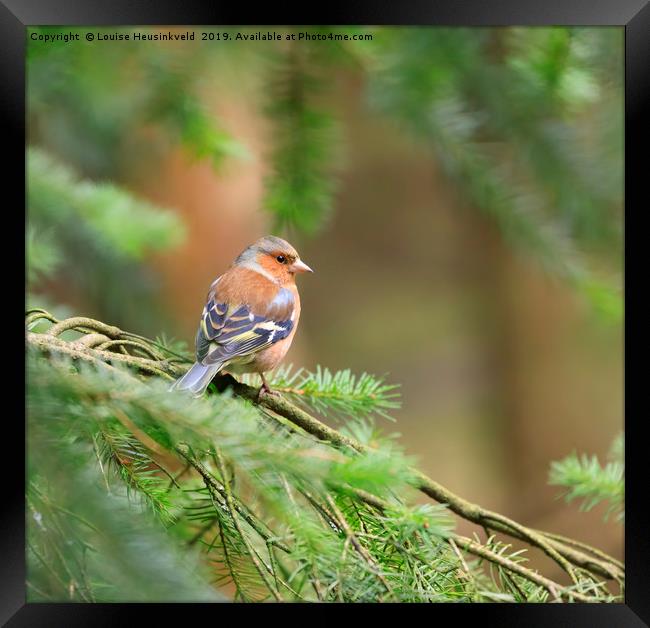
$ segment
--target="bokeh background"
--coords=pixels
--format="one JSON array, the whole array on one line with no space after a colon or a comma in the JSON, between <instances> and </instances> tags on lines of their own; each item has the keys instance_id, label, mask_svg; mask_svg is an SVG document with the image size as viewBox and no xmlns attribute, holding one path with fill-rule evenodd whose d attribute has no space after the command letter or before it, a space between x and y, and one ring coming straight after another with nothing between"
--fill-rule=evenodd
<instances>
[{"instance_id":1,"label":"bokeh background","mask_svg":"<svg viewBox=\"0 0 650 628\"><path fill-rule=\"evenodd\" d=\"M464 497L530 525L581 539L622 559L623 536L621 523L602 520L603 508L584 513L558 499L559 488L547 485L549 464L575 450L604 457L623 425L622 300L623 196L623 32L621 28L287 28L147 29L30 29L28 37L28 305L50 308L53 313L88 315L153 338L161 335L191 344L208 286L247 244L269 232L289 239L316 273L299 279L303 308L300 329L286 361L312 370L317 366L375 373L401 385L402 407L382 429L401 433L401 443L427 474ZM195 41L86 41L85 34L195 32ZM236 33L319 34L319 40L237 41ZM80 41L43 41L45 35L80 33Z\"/></svg>"}]
</instances>

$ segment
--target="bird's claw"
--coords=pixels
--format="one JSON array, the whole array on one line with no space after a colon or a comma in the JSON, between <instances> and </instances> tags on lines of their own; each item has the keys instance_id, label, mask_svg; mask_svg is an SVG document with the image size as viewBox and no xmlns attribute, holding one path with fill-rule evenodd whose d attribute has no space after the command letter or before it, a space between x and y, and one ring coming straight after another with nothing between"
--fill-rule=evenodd
<instances>
[{"instance_id":1,"label":"bird's claw","mask_svg":"<svg viewBox=\"0 0 650 628\"><path fill-rule=\"evenodd\" d=\"M264 382L260 387L257 397L257 403L260 403L264 395L279 396L279 393L273 390Z\"/></svg>"}]
</instances>

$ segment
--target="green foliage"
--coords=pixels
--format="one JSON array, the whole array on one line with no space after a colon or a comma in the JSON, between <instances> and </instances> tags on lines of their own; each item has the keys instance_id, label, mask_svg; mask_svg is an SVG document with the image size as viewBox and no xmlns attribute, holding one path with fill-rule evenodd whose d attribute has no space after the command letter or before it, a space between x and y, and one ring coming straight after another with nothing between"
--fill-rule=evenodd
<instances>
[{"instance_id":1,"label":"green foliage","mask_svg":"<svg viewBox=\"0 0 650 628\"><path fill-rule=\"evenodd\" d=\"M127 490L127 497L133 492L147 503L164 524L174 523L175 515L170 495L169 480L165 481L158 473L160 467L155 464L139 441L118 424L109 424L101 427L93 436L94 444L99 466L109 488L114 476L109 479L109 473L117 474Z\"/></svg>"},{"instance_id":2,"label":"green foliage","mask_svg":"<svg viewBox=\"0 0 650 628\"><path fill-rule=\"evenodd\" d=\"M46 231L39 233L34 225L31 224L27 226L26 237L26 246L28 263L27 268L27 282L32 285L41 280L51 276L55 273L62 260L62 254L50 232Z\"/></svg>"},{"instance_id":3,"label":"green foliage","mask_svg":"<svg viewBox=\"0 0 650 628\"><path fill-rule=\"evenodd\" d=\"M85 29L79 29L82 41L63 44L59 42L35 43L28 39L28 93L31 136L29 140L47 146L56 146L58 154L87 173L96 176L118 175L124 172L124 161L134 154L143 157L137 145L126 156L123 151L123 141L132 139L144 127L154 127L162 133L162 137L149 137L142 145L149 152L157 152L165 138L181 142L193 156L209 158L217 166L228 156L240 157L246 154L244 147L223 130L213 114L208 112L201 102L196 77L205 66L208 59L206 47L189 45L183 54L164 45L118 42L103 42L98 55L97 42L89 43L84 40ZM37 27L33 30L43 35L71 32L70 27ZM110 31L129 34L142 29L120 28ZM57 124L43 124L54 117ZM97 35L103 29L90 29Z\"/></svg>"},{"instance_id":4,"label":"green foliage","mask_svg":"<svg viewBox=\"0 0 650 628\"><path fill-rule=\"evenodd\" d=\"M348 369L332 373L326 368L322 368L318 365L315 372L310 372L302 368L294 370L291 364L280 367L274 371L270 383L273 388L289 396L294 403L307 406L323 414L361 418L374 414L393 420L387 412L400 407L398 389L399 385L385 383L383 378L378 378L367 373L356 376ZM245 376L246 382L253 383L254 376Z\"/></svg>"},{"instance_id":5,"label":"green foliage","mask_svg":"<svg viewBox=\"0 0 650 628\"><path fill-rule=\"evenodd\" d=\"M166 334L162 333L161 335L156 337L155 344L166 353L171 355L190 364L194 362L194 357L186 341L173 338L169 338Z\"/></svg>"},{"instance_id":6,"label":"green foliage","mask_svg":"<svg viewBox=\"0 0 650 628\"><path fill-rule=\"evenodd\" d=\"M549 478L549 484L565 487L564 495L567 502L577 499L582 499L580 510L588 511L601 502L606 502L605 520L611 513L616 513L616 520L624 520L624 464L622 456L623 446L623 438L622 434L614 441L610 454L610 461L602 466L596 456L578 455L574 452L563 460L552 462Z\"/></svg>"},{"instance_id":7,"label":"green foliage","mask_svg":"<svg viewBox=\"0 0 650 628\"><path fill-rule=\"evenodd\" d=\"M270 384L302 409L345 423L340 432L373 449L363 454L316 439L284 418L225 392L194 400L168 391L167 370L150 377L107 363L70 362L28 351L28 600L33 601L209 601L218 600L551 602L548 589L494 560L495 556L522 566L525 556L492 537L480 544L493 558L486 561L454 546L454 522L445 506L413 505L414 461L374 423L400 407L397 386L366 373L279 369ZM271 126L270 173L266 181L265 206L278 230L315 234L327 225L334 201L336 164L340 159L338 127L324 88L336 69L357 73L372 111L381 112L431 149L468 205L492 220L508 243L575 287L605 320L621 322L620 255L622 248L622 110L620 29L353 29L348 32L373 32L375 41L277 47L268 58L245 56L241 70L263 78L265 98L261 105ZM227 46L189 46L181 53L163 45L105 45L100 56L95 45L28 45L29 130L27 262L30 304L48 282L58 282L104 318L126 328L165 329L164 315L156 304L156 278L147 264L152 253L167 250L183 240L184 227L173 213L134 197L126 188L134 164L156 167L156 155L172 142L216 166L247 153L201 102L199 78L210 74L209 58L230 59ZM622 437L605 467L594 457L573 455L552 465L550 482L566 488L566 499L583 498L583 510L607 500L608 511L623 516ZM126 334L173 365L191 361L186 344L161 336L154 343L136 334ZM610 601L594 579L580 572L571 590ZM43 332L49 324L40 318L29 332ZM60 27L36 27L39 33L63 32ZM62 339L81 339L84 334L70 330Z\"/></svg>"},{"instance_id":8,"label":"green foliage","mask_svg":"<svg viewBox=\"0 0 650 628\"><path fill-rule=\"evenodd\" d=\"M32 474L28 488L27 551L27 596L29 601L129 602L142 601L218 601L226 598L206 584L199 575L206 571L194 552L181 551L151 519L133 509L123 490L101 491L96 470L87 465L75 464L61 468L60 454L76 455L74 445L62 449L57 441L57 450L49 454L46 448L31 451L46 456L39 460L39 467L50 472L50 477Z\"/></svg>"},{"instance_id":9,"label":"green foliage","mask_svg":"<svg viewBox=\"0 0 650 628\"><path fill-rule=\"evenodd\" d=\"M95 572L104 548L95 547L95 528L113 534L101 519L110 504L112 523L129 504L135 518L119 532L125 544L112 546L109 564L125 561L131 529L154 516L167 531L168 561L184 546L200 548L204 566L214 574L205 580L220 586L233 582L238 600L266 600L274 591L284 599L375 600L379 598L411 600L480 599L481 593L468 594L455 576L456 558L442 541L453 525L444 507L409 507L392 495L407 495L410 461L396 448L348 457L266 418L249 404L225 394L196 400L168 393L165 381L141 381L122 369L94 367L38 357L30 352L28 363L30 481L42 484L41 451L49 462L65 454L66 466L55 473L47 473L48 500L66 510L64 535L76 540L59 548L61 561L30 562L29 577L33 599L68 599L68 591L60 584L72 582L69 572L75 567L72 599L129 599L129 591L113 584L110 576ZM351 489L370 490L390 501L395 512L380 513L370 506L350 500ZM142 586L136 599L186 599L161 577L157 579L154 591ZM28 532L38 555L54 551L34 519ZM192 464L196 474L169 469L171 455ZM142 447L143 432L162 448L152 458L152 450ZM98 557L89 563L85 543L93 543ZM108 505L95 512L96 501L105 491ZM74 491L64 491L69 473L75 475ZM149 523L138 530L143 542L151 530ZM70 528L82 512L85 524ZM129 432L121 422L125 416L133 423ZM77 501L94 495L82 510ZM44 517L42 503L34 510ZM122 505L113 511L116 498ZM228 466L218 464L222 455Z\"/></svg>"},{"instance_id":10,"label":"green foliage","mask_svg":"<svg viewBox=\"0 0 650 628\"><path fill-rule=\"evenodd\" d=\"M309 399L319 399L319 406L349 413L344 436L306 414L300 420L297 406L252 404L256 389L241 385L198 398L168 391L170 380L184 370L171 360L186 361L165 347L174 344L163 338L157 343L84 318L62 322L48 334L29 332L27 369L28 459L28 502L33 516L28 520L30 600L110 601L211 599L213 587L240 601L286 600L359 601L539 601L545 598L538 586L563 598L610 600L597 576L580 568L571 572L575 587L568 588L537 577L535 570L519 567L521 550L512 554L491 538L484 545L457 535L447 505L414 505L413 488L422 489L422 475L394 438L381 435L372 417L386 405L359 403L364 395L396 405L394 388L369 375L306 373L291 383L311 392L300 397L309 411ZM100 330L117 337L111 348L92 348L90 343ZM32 330L38 318L58 323L48 312L34 309L26 319ZM471 553L497 566L499 575L490 577L481 560L469 559ZM462 512L461 499L448 492L445 497L456 513ZM485 514L498 522L499 514ZM147 583L135 590L140 578ZM161 576L153 583L152 571Z\"/></svg>"},{"instance_id":11,"label":"green foliage","mask_svg":"<svg viewBox=\"0 0 650 628\"><path fill-rule=\"evenodd\" d=\"M250 155L243 145L217 126L213 116L206 111L192 92L190 81L193 74L176 72L173 64L164 65L156 58L149 60L149 72L153 79L153 93L157 95L152 100L147 113L148 119L161 123L189 149L190 153L198 159L209 158L215 167L219 167L226 157L246 158Z\"/></svg>"},{"instance_id":12,"label":"green foliage","mask_svg":"<svg viewBox=\"0 0 650 628\"><path fill-rule=\"evenodd\" d=\"M110 469L103 465L94 448L100 426L114 430L113 419L106 417L95 422L92 415L73 403L37 401L30 395L28 399L28 423L27 570L28 600L33 601L141 601L152 600L217 601L223 597L203 582L200 576L204 568L193 552L181 552L150 513L135 505L150 487L151 479L139 465L128 476L119 472L109 480ZM28 367L32 376L45 369L71 377L70 368L63 365L54 367L43 361L37 365L32 358ZM139 494L135 502L129 497L129 491Z\"/></svg>"},{"instance_id":13,"label":"green foliage","mask_svg":"<svg viewBox=\"0 0 650 628\"><path fill-rule=\"evenodd\" d=\"M176 214L135 197L120 187L79 178L71 169L39 149L29 149L27 156L27 184L29 227L27 233L27 261L29 292L37 295L42 289L44 280L64 279L70 288L82 294L95 310L113 313L113 320L123 322L136 321L141 324L154 316L152 307L156 299L156 283L152 281L151 271L142 263L151 253L176 246L184 239L185 229Z\"/></svg>"},{"instance_id":14,"label":"green foliage","mask_svg":"<svg viewBox=\"0 0 650 628\"><path fill-rule=\"evenodd\" d=\"M622 432L617 435L612 444L608 453L608 457L611 461L616 462L622 464L624 463L624 433Z\"/></svg>"},{"instance_id":15,"label":"green foliage","mask_svg":"<svg viewBox=\"0 0 650 628\"><path fill-rule=\"evenodd\" d=\"M504 569L499 565L489 564L489 571L490 577L500 590L504 591L505 598L499 601L544 603L548 601L548 590ZM528 560L524 550L513 551L511 544L501 542L491 535L486 544L496 555L506 558L518 564L523 564Z\"/></svg>"},{"instance_id":16,"label":"green foliage","mask_svg":"<svg viewBox=\"0 0 650 628\"><path fill-rule=\"evenodd\" d=\"M28 164L28 212L30 227L27 249L30 297L48 290L46 280L65 285L67 290L56 298L87 308L91 313L135 329L155 330L168 326L164 309L158 306L159 279L147 263L153 253L168 249L182 241L186 230L176 214L136 198L126 190L125 181L131 181L144 169L157 167L161 153L180 143L194 159L209 159L216 167L229 157L243 157L247 151L226 132L213 114L203 106L197 77L209 59L203 46L190 47L180 56L177 48L131 42L86 42L84 28L79 42L34 42L28 37L28 59L27 86L29 143ZM43 26L29 29L40 35L66 34L75 28ZM132 35L134 28L118 28L110 31ZM91 29L96 35L103 29Z\"/></svg>"},{"instance_id":17,"label":"green foliage","mask_svg":"<svg viewBox=\"0 0 650 628\"><path fill-rule=\"evenodd\" d=\"M334 186L332 176L336 130L332 116L323 110L311 104L314 94L319 90L322 80L312 74L308 68L312 67L307 57L310 48L301 44L292 46L275 61L276 67L269 70L270 84L268 88L269 100L266 111L273 125L273 149L271 159L273 171L266 181L266 196L263 205L274 215L274 230L292 229L312 235L324 225L332 209Z\"/></svg>"},{"instance_id":18,"label":"green foliage","mask_svg":"<svg viewBox=\"0 0 650 628\"><path fill-rule=\"evenodd\" d=\"M248 154L239 140L226 133L214 114L205 108L201 96L206 75L221 82L224 68L236 64L239 72L264 85L259 104L270 122L270 172L266 180L264 206L272 217L274 230L315 234L328 224L334 201L336 166L342 159L342 136L325 88L335 72L354 72L359 77L369 112L379 111L430 148L469 208L483 212L514 249L537 260L549 273L565 279L605 322L619 324L623 316L621 283L623 158L622 28L501 28L479 29L416 28L312 28L310 32L372 34L373 41L281 43L263 56L239 45L203 46L188 42L180 51L167 46L104 42L99 56L95 42L28 44L28 86L30 142L49 149L86 175L121 178L136 165L155 168L155 155L177 141L197 158L208 158L216 165ZM115 321L120 316L103 301L99 313ZM154 130L145 143L130 142L144 128ZM35 27L39 34L63 33L62 27ZM137 272L133 282L143 289Z\"/></svg>"},{"instance_id":19,"label":"green foliage","mask_svg":"<svg viewBox=\"0 0 650 628\"><path fill-rule=\"evenodd\" d=\"M184 227L175 214L168 210L162 210L145 201L136 198L114 185L77 179L71 170L37 149L31 149L28 153L28 203L31 217L36 222L42 221L60 231L67 225L76 221L83 224L93 239L103 248L113 251L119 256L127 259L140 260L148 252L168 248L180 243L184 235Z\"/></svg>"},{"instance_id":20,"label":"green foliage","mask_svg":"<svg viewBox=\"0 0 650 628\"><path fill-rule=\"evenodd\" d=\"M569 281L609 321L620 322L622 314L620 285L622 238L622 133L619 124L622 117L622 89L621 85L622 33L621 29L444 29L406 29L378 30L376 46L364 52L371 81L371 101L378 109L394 118L434 150L447 174L470 203L492 220L512 247L535 258L546 270ZM590 258L597 255L612 267L614 278L603 279L591 270ZM591 133L592 118L601 115L608 120L608 134ZM603 69L600 61L608 54L613 57Z\"/></svg>"},{"instance_id":21,"label":"green foliage","mask_svg":"<svg viewBox=\"0 0 650 628\"><path fill-rule=\"evenodd\" d=\"M610 283L600 281L591 277L586 277L576 283L578 292L582 294L590 304L595 315L602 321L606 323L619 323L623 320L624 310L624 302L622 290L618 289L614 289Z\"/></svg>"}]
</instances>

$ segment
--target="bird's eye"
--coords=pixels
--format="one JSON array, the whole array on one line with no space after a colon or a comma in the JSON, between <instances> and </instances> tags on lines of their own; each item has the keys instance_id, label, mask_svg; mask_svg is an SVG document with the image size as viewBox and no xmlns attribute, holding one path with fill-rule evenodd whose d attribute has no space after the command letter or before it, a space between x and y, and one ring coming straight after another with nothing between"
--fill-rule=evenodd
<instances>
[{"instance_id":1,"label":"bird's eye","mask_svg":"<svg viewBox=\"0 0 650 628\"><path fill-rule=\"evenodd\" d=\"M279 263L284 264L286 261L286 257L283 255L278 255L276 258L276 259Z\"/></svg>"}]
</instances>

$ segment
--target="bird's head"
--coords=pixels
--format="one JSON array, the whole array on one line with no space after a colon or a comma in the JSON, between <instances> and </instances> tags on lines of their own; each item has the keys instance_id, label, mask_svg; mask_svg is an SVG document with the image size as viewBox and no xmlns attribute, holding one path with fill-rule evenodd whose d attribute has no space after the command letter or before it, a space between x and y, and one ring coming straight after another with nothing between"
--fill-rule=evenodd
<instances>
[{"instance_id":1,"label":"bird's head","mask_svg":"<svg viewBox=\"0 0 650 628\"><path fill-rule=\"evenodd\" d=\"M251 245L241 253L235 261L235 264L256 270L281 285L285 285L294 282L296 273L313 272L311 268L301 260L295 248L286 241L276 236L264 236Z\"/></svg>"}]
</instances>

